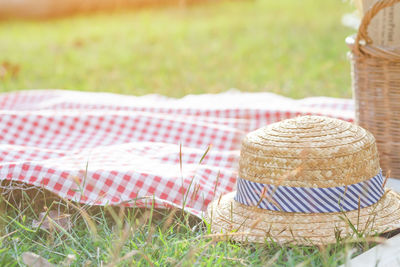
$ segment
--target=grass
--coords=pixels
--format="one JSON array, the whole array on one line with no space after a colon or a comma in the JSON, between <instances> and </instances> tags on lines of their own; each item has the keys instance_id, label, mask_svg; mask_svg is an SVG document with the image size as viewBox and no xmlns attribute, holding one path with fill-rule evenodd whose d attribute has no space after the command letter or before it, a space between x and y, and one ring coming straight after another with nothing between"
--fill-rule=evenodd
<instances>
[{"instance_id":1,"label":"grass","mask_svg":"<svg viewBox=\"0 0 400 267\"><path fill-rule=\"evenodd\" d=\"M365 242L353 244L339 243L323 247L281 246L273 242L267 242L263 244L242 244L231 242L219 242L210 232L207 224L176 209L166 210L109 207L99 208L77 205L61 200L51 201L38 191L33 194L22 193L19 197L18 206L9 202L6 197L1 199L2 207L0 217L2 236L0 240L0 266L22 266L22 252L33 252L60 266L190 266L195 265L210 266L337 266L345 261L347 253L352 249L356 254L368 248L369 244ZM32 218L39 220L36 210L39 206L54 210L61 210L70 214L73 227L70 231L62 230L61 226L56 223L48 230L39 230L31 225Z\"/></svg>"},{"instance_id":2,"label":"grass","mask_svg":"<svg viewBox=\"0 0 400 267\"><path fill-rule=\"evenodd\" d=\"M140 95L151 92L177 97L190 93L213 93L235 88L245 91L269 91L297 98L315 95L350 97L350 67L346 56L347 48L343 39L353 31L341 25L341 16L353 9L349 3L338 0L317 1L313 0L296 1L290 0L273 1L246 0L202 5L184 8L173 7L156 9L145 9L134 12L75 17L49 21L33 22L12 21L0 23L0 64L5 62L17 66L19 73L0 78L0 91L10 91L23 89L56 88L90 91L104 91Z\"/></svg>"},{"instance_id":3,"label":"grass","mask_svg":"<svg viewBox=\"0 0 400 267\"><path fill-rule=\"evenodd\" d=\"M336 0L317 1L309 0L255 1L248 0L178 8L143 9L133 12L74 17L48 21L8 21L0 23L0 92L41 88L58 88L88 91L104 91L137 95L156 93L177 97L190 93L216 93L233 87L246 91L269 91L297 98L316 95L350 97L350 68L346 56L347 49L343 39L352 32L340 24L341 16L352 9L349 3ZM38 213L50 208L49 203L42 203L41 194L33 196L23 194L19 203L9 203L2 197L0 215L0 266L22 266L22 254L29 251L40 255L56 265L75 266L188 266L194 264L206 266L244 265L313 266L335 266L344 262L348 250L354 249L358 254L370 245L365 242L348 245L340 243L324 247L281 246L270 242L263 244L242 244L230 242L219 242L211 236L207 224L178 211L131 209L78 207L59 199L51 208L59 207L70 213L74 226L71 231L55 230L38 230L32 226L32 221L38 218ZM69 264L67 255L73 255Z\"/></svg>"}]
</instances>

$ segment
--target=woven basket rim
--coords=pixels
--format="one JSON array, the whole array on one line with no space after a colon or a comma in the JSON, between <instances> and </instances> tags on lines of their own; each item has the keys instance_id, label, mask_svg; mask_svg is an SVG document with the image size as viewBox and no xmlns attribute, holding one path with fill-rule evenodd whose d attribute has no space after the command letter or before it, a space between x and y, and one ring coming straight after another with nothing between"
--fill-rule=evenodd
<instances>
[{"instance_id":1,"label":"woven basket rim","mask_svg":"<svg viewBox=\"0 0 400 267\"><path fill-rule=\"evenodd\" d=\"M400 48L393 48L373 45L373 40L369 37L368 32L368 27L373 18L383 9L392 6L397 3L400 3L400 0L380 0L375 2L364 15L362 19L357 33L354 39L354 42L351 41L351 36L345 39L346 41L355 55L367 55L378 58L382 58L395 61L400 60Z\"/></svg>"},{"instance_id":2,"label":"woven basket rim","mask_svg":"<svg viewBox=\"0 0 400 267\"><path fill-rule=\"evenodd\" d=\"M361 45L357 48L355 45L355 35L349 35L345 40L345 41L351 52L351 56L353 56L367 58L382 59L395 62L400 62L400 47L396 48L389 47L379 46L372 44L365 44Z\"/></svg>"}]
</instances>

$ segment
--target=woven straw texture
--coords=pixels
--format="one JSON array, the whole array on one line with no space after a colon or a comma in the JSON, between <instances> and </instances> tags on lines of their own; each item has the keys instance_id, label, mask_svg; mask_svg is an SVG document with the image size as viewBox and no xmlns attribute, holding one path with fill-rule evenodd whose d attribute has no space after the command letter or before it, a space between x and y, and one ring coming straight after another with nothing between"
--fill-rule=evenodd
<instances>
[{"instance_id":1,"label":"woven straw texture","mask_svg":"<svg viewBox=\"0 0 400 267\"><path fill-rule=\"evenodd\" d=\"M244 179L260 183L297 187L333 187L354 184L371 178L379 173L379 160L375 140L371 133L356 125L340 120L317 116L304 116L275 123L250 133L243 139L239 164L239 176ZM299 244L319 244L334 243L339 232L341 237L345 237L353 233L348 220L360 230L368 234L395 229L400 222L400 207L399 196L394 192L387 190L382 198L374 205L358 210L342 213L292 213L267 210L241 204L234 200L235 191L215 200L208 207L206 218L211 224L211 228L214 233L225 233L234 240L240 241L263 242L269 238L281 243L293 242Z\"/></svg>"},{"instance_id":2,"label":"woven straw texture","mask_svg":"<svg viewBox=\"0 0 400 267\"><path fill-rule=\"evenodd\" d=\"M381 47L373 45L371 40L368 36L368 25L373 18L379 11L400 1L400 0L386 0L379 1L365 14L354 42L350 39L352 70L353 90L356 103L356 122L361 126L369 130L376 137L378 148L380 153L381 166L385 173L390 170L393 177L400 177L400 51L393 48Z\"/></svg>"}]
</instances>

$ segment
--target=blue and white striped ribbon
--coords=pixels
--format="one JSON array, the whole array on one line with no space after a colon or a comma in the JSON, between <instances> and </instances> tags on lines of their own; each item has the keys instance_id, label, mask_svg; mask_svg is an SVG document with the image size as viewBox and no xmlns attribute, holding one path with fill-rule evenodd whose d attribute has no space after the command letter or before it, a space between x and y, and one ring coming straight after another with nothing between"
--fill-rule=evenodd
<instances>
[{"instance_id":1,"label":"blue and white striped ribbon","mask_svg":"<svg viewBox=\"0 0 400 267\"><path fill-rule=\"evenodd\" d=\"M349 211L370 206L378 201L384 195L382 170L377 175L370 179L359 183L345 186L324 188L297 187L281 186L277 186L266 184L258 183L239 178L237 182L237 192L235 196L235 200L245 205L252 206L257 206L258 208L277 211L309 213L323 213Z\"/></svg>"}]
</instances>

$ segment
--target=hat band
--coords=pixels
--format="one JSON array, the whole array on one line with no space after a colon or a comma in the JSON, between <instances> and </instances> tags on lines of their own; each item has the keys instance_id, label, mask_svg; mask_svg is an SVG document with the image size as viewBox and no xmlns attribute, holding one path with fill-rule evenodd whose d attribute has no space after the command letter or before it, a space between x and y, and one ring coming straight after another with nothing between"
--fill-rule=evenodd
<instances>
[{"instance_id":1,"label":"hat band","mask_svg":"<svg viewBox=\"0 0 400 267\"><path fill-rule=\"evenodd\" d=\"M279 186L254 182L240 178L238 178L237 185L237 192L234 199L244 205L259 207L258 208L276 211L310 213L320 213L339 212L355 210L369 206L377 202L384 195L382 170L377 175L370 179L359 183L345 186L324 188L299 187Z\"/></svg>"}]
</instances>

